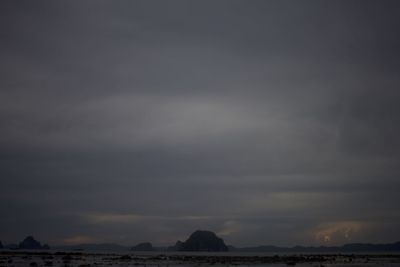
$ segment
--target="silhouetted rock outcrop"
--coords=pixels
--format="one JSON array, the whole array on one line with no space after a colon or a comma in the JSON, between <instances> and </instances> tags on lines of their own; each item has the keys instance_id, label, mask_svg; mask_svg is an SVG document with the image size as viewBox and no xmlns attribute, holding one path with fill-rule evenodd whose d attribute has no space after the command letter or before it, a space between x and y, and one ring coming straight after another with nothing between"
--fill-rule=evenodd
<instances>
[{"instance_id":1,"label":"silhouetted rock outcrop","mask_svg":"<svg viewBox=\"0 0 400 267\"><path fill-rule=\"evenodd\" d=\"M180 244L176 243L180 248L177 250L182 251L228 251L228 247L227 247L222 239L216 236L216 234L210 231L204 231L198 230L191 234L189 238L184 242Z\"/></svg>"},{"instance_id":2,"label":"silhouetted rock outcrop","mask_svg":"<svg viewBox=\"0 0 400 267\"><path fill-rule=\"evenodd\" d=\"M49 249L50 247L46 244L42 246L41 243L36 240L31 236L27 236L19 245L18 248L21 249L30 249L28 250L35 249Z\"/></svg>"},{"instance_id":3,"label":"silhouetted rock outcrop","mask_svg":"<svg viewBox=\"0 0 400 267\"><path fill-rule=\"evenodd\" d=\"M145 243L140 243L130 249L133 251L154 251L154 248L151 243L147 242L143 242Z\"/></svg>"}]
</instances>

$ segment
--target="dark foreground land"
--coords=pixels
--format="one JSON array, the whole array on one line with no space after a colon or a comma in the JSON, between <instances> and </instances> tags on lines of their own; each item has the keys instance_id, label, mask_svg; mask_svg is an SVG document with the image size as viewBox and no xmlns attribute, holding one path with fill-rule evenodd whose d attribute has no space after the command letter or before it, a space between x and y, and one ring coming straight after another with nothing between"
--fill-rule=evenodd
<instances>
[{"instance_id":1,"label":"dark foreground land","mask_svg":"<svg viewBox=\"0 0 400 267\"><path fill-rule=\"evenodd\" d=\"M332 254L326 255L277 255L271 256L227 255L173 255L166 254L150 255L128 254L96 253L72 252L47 252L25 251L0 251L0 267L80 267L123 266L148 266L163 267L198 266L262 266L334 266L338 267L347 266L359 267L364 266L376 267L374 266L400 266L400 255L381 254L377 255Z\"/></svg>"}]
</instances>

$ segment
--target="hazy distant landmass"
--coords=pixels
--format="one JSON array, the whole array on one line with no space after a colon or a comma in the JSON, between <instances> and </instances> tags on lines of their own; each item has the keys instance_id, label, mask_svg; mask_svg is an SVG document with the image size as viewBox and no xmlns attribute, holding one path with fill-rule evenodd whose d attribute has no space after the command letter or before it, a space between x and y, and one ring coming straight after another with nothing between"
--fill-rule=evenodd
<instances>
[{"instance_id":1,"label":"hazy distant landmass","mask_svg":"<svg viewBox=\"0 0 400 267\"><path fill-rule=\"evenodd\" d=\"M242 248L230 247L230 251L245 252L299 252L318 252L322 253L329 252L373 252L396 251L400 251L400 241L395 243L385 244L376 244L360 243L356 243L346 244L342 246L321 246L317 247L309 246L280 247L271 245L265 246L248 247Z\"/></svg>"},{"instance_id":2,"label":"hazy distant landmass","mask_svg":"<svg viewBox=\"0 0 400 267\"><path fill-rule=\"evenodd\" d=\"M223 248L218 250L212 250L212 248L207 248L203 247L199 248L187 246L184 246L185 242L177 241L174 246L166 247L155 247L150 244L152 246L143 246L137 247L138 245L132 247L115 244L84 244L72 246L63 246L53 247L57 250L67 250L65 251L73 250L96 251L130 251L128 250L137 251L182 251L214 251L216 252L221 251L244 252L277 252L292 253L296 252L313 253L340 252L346 253L347 252L400 252L400 242L385 244L374 244L360 243L346 244L342 246L320 246L316 247L312 246L304 246L282 247L270 245L250 247L243 247L243 248L231 246L227 246L227 251Z\"/></svg>"},{"instance_id":3,"label":"hazy distant landmass","mask_svg":"<svg viewBox=\"0 0 400 267\"><path fill-rule=\"evenodd\" d=\"M76 250L89 251L162 251L195 251L222 252L226 251L239 252L275 252L292 253L296 252L313 253L340 252L400 252L400 242L384 244L354 243L346 244L342 246L303 246L283 247L270 245L266 245L250 247L241 247L227 246L222 238L219 237L214 233L210 231L197 230L191 234L185 242L177 241L174 246L166 247L155 247L149 242L140 243L132 247L112 243L92 244L82 244L66 246L60 246L52 247L52 249L62 251L72 251ZM27 236L19 245L11 244L3 245L0 240L0 249L13 249L36 250L51 249L47 244L43 245L32 236Z\"/></svg>"},{"instance_id":4,"label":"hazy distant landmass","mask_svg":"<svg viewBox=\"0 0 400 267\"><path fill-rule=\"evenodd\" d=\"M142 242L144 243L140 243L130 249L133 251L154 251L155 249L150 242Z\"/></svg>"},{"instance_id":5,"label":"hazy distant landmass","mask_svg":"<svg viewBox=\"0 0 400 267\"><path fill-rule=\"evenodd\" d=\"M76 250L91 251L126 251L130 249L128 248L130 247L112 243L108 243L94 244L89 243L87 244L81 244L65 246L58 246L54 247L55 250L66 251Z\"/></svg>"}]
</instances>

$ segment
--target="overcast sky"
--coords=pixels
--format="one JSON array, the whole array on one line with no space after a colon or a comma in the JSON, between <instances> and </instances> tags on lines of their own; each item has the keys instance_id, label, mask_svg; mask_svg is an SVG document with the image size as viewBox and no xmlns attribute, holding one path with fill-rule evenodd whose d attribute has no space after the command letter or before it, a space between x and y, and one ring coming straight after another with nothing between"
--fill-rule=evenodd
<instances>
[{"instance_id":1,"label":"overcast sky","mask_svg":"<svg viewBox=\"0 0 400 267\"><path fill-rule=\"evenodd\" d=\"M112 242L129 245L148 240L157 245L172 245L178 239L183 240L196 229L213 230L229 244L239 246L267 244L282 245L332 245L353 242L392 242L400 240L400 87L400 5L398 1L149 1L0 1L0 239L3 243L18 242L28 234L52 245L61 244Z\"/></svg>"}]
</instances>

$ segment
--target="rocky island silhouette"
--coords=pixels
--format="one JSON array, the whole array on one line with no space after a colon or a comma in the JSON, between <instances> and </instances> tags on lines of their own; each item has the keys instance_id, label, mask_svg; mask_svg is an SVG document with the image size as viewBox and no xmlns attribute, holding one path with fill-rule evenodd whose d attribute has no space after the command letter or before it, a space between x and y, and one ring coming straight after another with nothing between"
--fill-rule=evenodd
<instances>
[{"instance_id":1,"label":"rocky island silhouette","mask_svg":"<svg viewBox=\"0 0 400 267\"><path fill-rule=\"evenodd\" d=\"M189 238L184 242L177 241L177 243L175 246L175 250L180 251L211 251L215 252L222 251L228 251L228 248L224 242L223 239L218 237L214 232L201 230L197 230L189 236Z\"/></svg>"}]
</instances>

